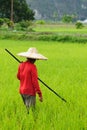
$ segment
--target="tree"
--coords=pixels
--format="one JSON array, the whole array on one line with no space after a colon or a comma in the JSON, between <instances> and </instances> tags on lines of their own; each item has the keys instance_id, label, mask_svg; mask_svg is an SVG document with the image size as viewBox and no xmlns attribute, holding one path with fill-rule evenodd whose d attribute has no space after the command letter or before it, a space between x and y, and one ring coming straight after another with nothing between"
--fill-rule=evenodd
<instances>
[{"instance_id":1,"label":"tree","mask_svg":"<svg viewBox=\"0 0 87 130\"><path fill-rule=\"evenodd\" d=\"M68 23L72 22L73 17L69 15L65 15L62 17L62 20L64 23Z\"/></svg>"},{"instance_id":2,"label":"tree","mask_svg":"<svg viewBox=\"0 0 87 130\"><path fill-rule=\"evenodd\" d=\"M3 25L4 21L1 17L0 20L0 27Z\"/></svg>"},{"instance_id":3,"label":"tree","mask_svg":"<svg viewBox=\"0 0 87 130\"><path fill-rule=\"evenodd\" d=\"M80 22L76 22L75 26L76 26L77 29L80 29L84 27L84 25Z\"/></svg>"},{"instance_id":4,"label":"tree","mask_svg":"<svg viewBox=\"0 0 87 130\"><path fill-rule=\"evenodd\" d=\"M11 21L13 21L13 2L15 1L11 0Z\"/></svg>"},{"instance_id":5,"label":"tree","mask_svg":"<svg viewBox=\"0 0 87 130\"><path fill-rule=\"evenodd\" d=\"M14 8L13 12L14 22L18 22L24 20L34 20L34 11L29 8L26 2L26 0L13 0L13 10ZM7 18L11 19L11 4L12 0L0 0L0 17L3 18Z\"/></svg>"}]
</instances>

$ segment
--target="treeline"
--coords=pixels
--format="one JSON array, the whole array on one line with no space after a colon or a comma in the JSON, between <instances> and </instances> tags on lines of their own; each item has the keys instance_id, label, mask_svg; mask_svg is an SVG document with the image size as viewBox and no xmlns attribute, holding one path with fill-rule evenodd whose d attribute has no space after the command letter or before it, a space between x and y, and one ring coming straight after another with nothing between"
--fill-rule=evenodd
<instances>
[{"instance_id":1,"label":"treeline","mask_svg":"<svg viewBox=\"0 0 87 130\"><path fill-rule=\"evenodd\" d=\"M13 15L13 20L11 21L18 22L19 22L23 20L34 20L34 11L30 9L26 2L26 0L0 0L0 18L6 18L11 19L12 16L10 15Z\"/></svg>"}]
</instances>

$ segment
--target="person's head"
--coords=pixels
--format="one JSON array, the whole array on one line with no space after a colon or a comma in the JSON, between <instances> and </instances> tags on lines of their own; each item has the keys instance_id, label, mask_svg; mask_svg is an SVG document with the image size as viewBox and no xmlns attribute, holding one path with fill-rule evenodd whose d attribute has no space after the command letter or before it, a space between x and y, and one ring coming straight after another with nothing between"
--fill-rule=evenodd
<instances>
[{"instance_id":1,"label":"person's head","mask_svg":"<svg viewBox=\"0 0 87 130\"><path fill-rule=\"evenodd\" d=\"M36 59L31 58L27 58L28 61L34 64L36 60Z\"/></svg>"}]
</instances>

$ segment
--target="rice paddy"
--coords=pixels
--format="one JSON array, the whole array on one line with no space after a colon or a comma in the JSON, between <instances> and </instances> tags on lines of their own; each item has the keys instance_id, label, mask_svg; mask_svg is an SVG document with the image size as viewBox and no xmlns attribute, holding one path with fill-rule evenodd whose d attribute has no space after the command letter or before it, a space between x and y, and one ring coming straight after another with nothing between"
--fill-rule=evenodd
<instances>
[{"instance_id":1,"label":"rice paddy","mask_svg":"<svg viewBox=\"0 0 87 130\"><path fill-rule=\"evenodd\" d=\"M67 43L66 44L55 42L33 41L24 41L4 40L0 40L0 95L0 130L86 130L87 128L87 44L69 43L71 44ZM43 95L43 103L39 102L38 98L38 94L37 97L36 110L34 114L34 116L32 110L30 110L30 114L28 115L26 111L26 109L22 101L21 97L19 93L19 82L16 77L17 70L19 63L8 54L4 49L6 48L11 51L14 55L22 61L26 60L17 56L16 55L16 54L23 51L27 51L29 47L36 47L40 53L41 53L47 57L48 57L48 61L37 61L36 64L38 71L38 77L44 82L51 88L57 92L62 97L67 100L67 103L63 102L62 100L49 90L40 82L39 82Z\"/></svg>"}]
</instances>

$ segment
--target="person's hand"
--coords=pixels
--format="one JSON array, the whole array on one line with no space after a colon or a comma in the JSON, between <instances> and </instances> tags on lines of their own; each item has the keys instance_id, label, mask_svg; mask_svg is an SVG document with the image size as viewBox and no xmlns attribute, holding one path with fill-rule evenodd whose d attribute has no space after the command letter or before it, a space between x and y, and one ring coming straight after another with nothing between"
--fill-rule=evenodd
<instances>
[{"instance_id":1,"label":"person's hand","mask_svg":"<svg viewBox=\"0 0 87 130\"><path fill-rule=\"evenodd\" d=\"M41 97L39 97L39 101L42 102L43 102L43 98Z\"/></svg>"}]
</instances>

